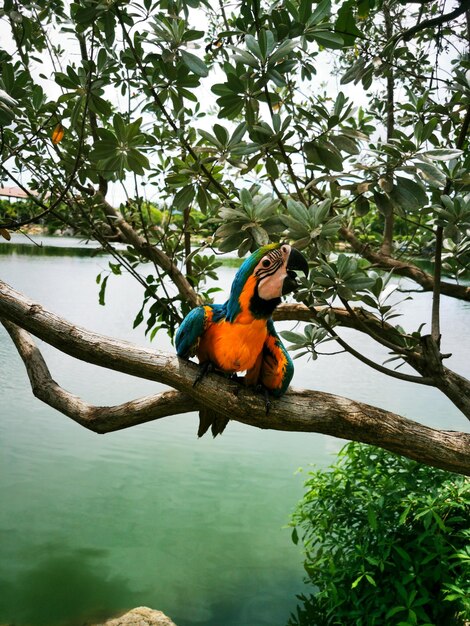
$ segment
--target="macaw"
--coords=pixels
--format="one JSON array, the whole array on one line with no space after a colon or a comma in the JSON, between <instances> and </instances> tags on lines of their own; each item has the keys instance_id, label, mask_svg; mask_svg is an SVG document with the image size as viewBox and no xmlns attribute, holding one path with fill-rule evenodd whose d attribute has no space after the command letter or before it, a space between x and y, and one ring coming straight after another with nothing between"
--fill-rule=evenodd
<instances>
[{"instance_id":1,"label":"macaw","mask_svg":"<svg viewBox=\"0 0 470 626\"><path fill-rule=\"evenodd\" d=\"M187 359L197 355L202 370L196 379L195 384L211 369L231 375L245 371L244 381L246 385L258 387L275 397L280 397L286 392L293 375L293 362L276 332L271 315L281 301L281 296L295 290L298 285L295 270L301 270L308 276L308 262L300 252L286 243L274 243L259 248L241 265L232 284L229 299L223 304L208 304L196 307L185 317L176 334L175 344L178 356ZM202 436L211 425L214 437L222 432L229 420L220 416L216 417L213 411L202 409L200 413L200 423L198 436Z\"/></svg>"}]
</instances>

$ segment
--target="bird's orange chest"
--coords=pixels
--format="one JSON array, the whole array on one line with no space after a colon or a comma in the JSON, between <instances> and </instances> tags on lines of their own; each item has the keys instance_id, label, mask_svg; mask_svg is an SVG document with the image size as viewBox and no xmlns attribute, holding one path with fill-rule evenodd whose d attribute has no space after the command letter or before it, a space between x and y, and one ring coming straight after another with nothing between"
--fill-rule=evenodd
<instances>
[{"instance_id":1,"label":"bird's orange chest","mask_svg":"<svg viewBox=\"0 0 470 626\"><path fill-rule=\"evenodd\" d=\"M262 349L267 336L267 329L266 320L260 319L255 319L248 323L231 323L224 320L210 324L201 338L196 354L201 362L209 360L222 370L228 372L241 372L253 368Z\"/></svg>"}]
</instances>

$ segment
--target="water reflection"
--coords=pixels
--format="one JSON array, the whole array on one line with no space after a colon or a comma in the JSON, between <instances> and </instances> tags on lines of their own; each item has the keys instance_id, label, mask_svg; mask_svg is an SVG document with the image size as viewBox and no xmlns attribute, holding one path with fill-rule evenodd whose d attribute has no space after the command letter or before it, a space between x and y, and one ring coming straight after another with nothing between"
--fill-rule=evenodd
<instances>
[{"instance_id":1,"label":"water reflection","mask_svg":"<svg viewBox=\"0 0 470 626\"><path fill-rule=\"evenodd\" d=\"M0 243L0 256L15 256L19 255L34 256L59 257L89 257L104 253L96 249L80 247L74 248L70 248L46 245L35 245L23 243L8 244Z\"/></svg>"},{"instance_id":2,"label":"water reflection","mask_svg":"<svg viewBox=\"0 0 470 626\"><path fill-rule=\"evenodd\" d=\"M43 548L33 567L26 567L13 577L8 574L0 575L0 612L2 619L17 624L35 624L39 626L59 626L63 624L70 626L80 626L90 619L98 621L106 618L116 611L116 598L124 598L135 606L139 605L143 598L143 593L130 589L130 582L125 575L125 563L121 573L112 572L104 563L104 551L78 550L64 553L62 545L51 545Z\"/></svg>"},{"instance_id":3,"label":"water reflection","mask_svg":"<svg viewBox=\"0 0 470 626\"><path fill-rule=\"evenodd\" d=\"M87 257L103 254L98 243L91 241L87 242L83 239L68 237L55 237L41 234L28 236L20 233L11 233L11 241L7 242L0 238L0 256L54 256L75 257Z\"/></svg>"}]
</instances>

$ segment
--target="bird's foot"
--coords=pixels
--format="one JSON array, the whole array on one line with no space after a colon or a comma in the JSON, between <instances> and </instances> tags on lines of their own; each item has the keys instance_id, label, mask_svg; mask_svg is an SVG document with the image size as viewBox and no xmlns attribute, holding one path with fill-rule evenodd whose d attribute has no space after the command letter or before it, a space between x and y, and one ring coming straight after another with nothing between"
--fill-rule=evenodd
<instances>
[{"instance_id":1,"label":"bird's foot","mask_svg":"<svg viewBox=\"0 0 470 626\"><path fill-rule=\"evenodd\" d=\"M214 365L209 361L207 361L201 364L200 364L198 373L195 379L193 384L193 388L207 375L215 370L215 369Z\"/></svg>"},{"instance_id":2,"label":"bird's foot","mask_svg":"<svg viewBox=\"0 0 470 626\"><path fill-rule=\"evenodd\" d=\"M268 417L271 406L271 402L268 390L264 385L260 384L256 386L256 391L262 394L263 394L265 402L265 413Z\"/></svg>"}]
</instances>

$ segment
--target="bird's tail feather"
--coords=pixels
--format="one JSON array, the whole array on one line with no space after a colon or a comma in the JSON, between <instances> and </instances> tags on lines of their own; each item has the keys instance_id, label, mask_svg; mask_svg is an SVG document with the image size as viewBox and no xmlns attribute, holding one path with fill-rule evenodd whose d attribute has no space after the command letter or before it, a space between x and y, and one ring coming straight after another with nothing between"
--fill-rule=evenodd
<instances>
[{"instance_id":1,"label":"bird's tail feather","mask_svg":"<svg viewBox=\"0 0 470 626\"><path fill-rule=\"evenodd\" d=\"M201 408L199 412L199 426L197 436L201 437L211 428L212 435L215 437L223 432L228 423L229 419L219 413L208 408Z\"/></svg>"}]
</instances>

